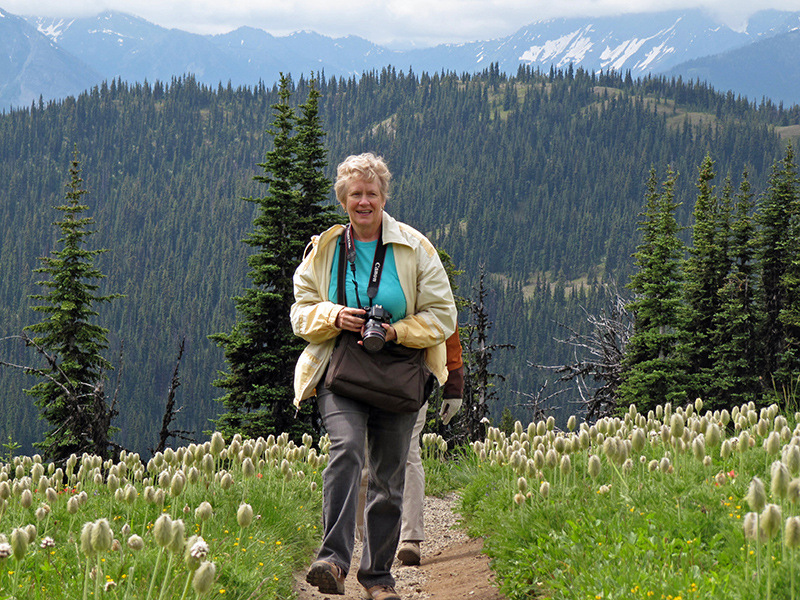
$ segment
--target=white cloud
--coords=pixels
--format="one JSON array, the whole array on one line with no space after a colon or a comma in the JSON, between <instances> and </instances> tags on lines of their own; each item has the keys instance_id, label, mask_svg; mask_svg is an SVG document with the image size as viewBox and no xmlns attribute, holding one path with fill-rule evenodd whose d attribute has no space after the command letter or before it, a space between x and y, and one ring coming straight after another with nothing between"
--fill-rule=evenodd
<instances>
[{"instance_id":1,"label":"white cloud","mask_svg":"<svg viewBox=\"0 0 800 600\"><path fill-rule=\"evenodd\" d=\"M69 0L2 0L4 9L13 14L66 17L75 16L91 16L107 10L127 12L168 28L177 28L198 33L223 33L245 25L259 28L279 36L302 30L311 30L333 37L355 35L379 44L397 48L462 42L503 37L534 21L562 17L593 17L633 12L653 12L675 9L702 8L732 27L740 27L753 11L767 8L800 11L800 0L702 0L526 0L350 0L256 0Z\"/></svg>"}]
</instances>

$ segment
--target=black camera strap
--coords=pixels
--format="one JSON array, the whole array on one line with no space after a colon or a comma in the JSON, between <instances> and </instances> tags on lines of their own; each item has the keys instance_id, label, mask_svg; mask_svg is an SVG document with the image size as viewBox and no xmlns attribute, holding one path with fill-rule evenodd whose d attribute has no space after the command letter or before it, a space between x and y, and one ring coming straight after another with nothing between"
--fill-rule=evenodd
<instances>
[{"instance_id":1,"label":"black camera strap","mask_svg":"<svg viewBox=\"0 0 800 600\"><path fill-rule=\"evenodd\" d=\"M344 281L345 265L344 267L345 256L350 265L356 296L356 301L359 308L363 310L358 294L358 288L356 278L356 267L355 263L356 255L355 246L350 224L348 224L340 240L340 252L338 270L337 292L340 305L346 305L346 294ZM371 306L378 291L386 252L386 248L382 241L382 229L378 238L372 265L367 293Z\"/></svg>"}]
</instances>

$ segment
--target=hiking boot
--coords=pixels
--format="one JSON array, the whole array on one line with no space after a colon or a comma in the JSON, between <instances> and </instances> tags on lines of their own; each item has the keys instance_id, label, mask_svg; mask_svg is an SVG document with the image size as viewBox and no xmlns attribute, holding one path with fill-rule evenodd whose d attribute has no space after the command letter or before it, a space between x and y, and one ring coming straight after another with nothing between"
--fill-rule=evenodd
<instances>
[{"instance_id":1,"label":"hiking boot","mask_svg":"<svg viewBox=\"0 0 800 600\"><path fill-rule=\"evenodd\" d=\"M420 542L416 541L402 541L397 552L397 557L403 565L410 566L415 566L420 564L421 556Z\"/></svg>"},{"instance_id":2,"label":"hiking boot","mask_svg":"<svg viewBox=\"0 0 800 600\"><path fill-rule=\"evenodd\" d=\"M336 565L326 561L318 560L312 564L306 576L306 581L312 585L318 587L320 593L327 594L344 595L345 591L345 575L342 569Z\"/></svg>"},{"instance_id":3,"label":"hiking boot","mask_svg":"<svg viewBox=\"0 0 800 600\"><path fill-rule=\"evenodd\" d=\"M366 588L367 598L374 600L401 600L401 597L398 595L393 587L388 585L377 585L369 588Z\"/></svg>"}]
</instances>

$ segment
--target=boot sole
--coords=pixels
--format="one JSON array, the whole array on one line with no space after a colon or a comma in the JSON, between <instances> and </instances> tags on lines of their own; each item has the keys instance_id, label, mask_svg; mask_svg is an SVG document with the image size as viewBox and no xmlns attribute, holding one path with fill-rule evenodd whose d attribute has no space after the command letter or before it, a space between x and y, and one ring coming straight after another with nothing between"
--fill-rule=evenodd
<instances>
[{"instance_id":1,"label":"boot sole","mask_svg":"<svg viewBox=\"0 0 800 600\"><path fill-rule=\"evenodd\" d=\"M412 550L408 549L402 549L398 552L397 557L403 565L410 566L415 566L420 565L420 555Z\"/></svg>"},{"instance_id":2,"label":"boot sole","mask_svg":"<svg viewBox=\"0 0 800 600\"><path fill-rule=\"evenodd\" d=\"M306 576L306 581L310 584L318 588L320 593L327 594L344 595L345 591L344 581L340 581L336 576L333 571L337 567L324 563L314 563L310 569Z\"/></svg>"}]
</instances>

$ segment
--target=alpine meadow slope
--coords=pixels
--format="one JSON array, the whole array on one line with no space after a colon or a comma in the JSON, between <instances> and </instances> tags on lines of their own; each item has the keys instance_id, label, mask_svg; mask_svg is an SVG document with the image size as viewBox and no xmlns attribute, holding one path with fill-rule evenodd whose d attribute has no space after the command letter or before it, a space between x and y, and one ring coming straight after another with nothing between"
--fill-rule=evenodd
<instances>
[{"instance_id":1,"label":"alpine meadow slope","mask_svg":"<svg viewBox=\"0 0 800 600\"><path fill-rule=\"evenodd\" d=\"M327 135L329 177L345 155L370 149L385 156L395 176L388 213L421 229L466 272L458 278L459 294L471 298L482 264L488 273L486 306L493 323L491 341L515 344L517 349L497 352L491 369L507 378L496 383L498 402L490 407L496 422L506 406L525 421L530 413L529 402L549 375L528 366L569 361L571 350L552 340L565 335L558 322L578 326L607 302L603 282L626 282L631 271L646 177L651 165L663 171L669 163L680 173L676 193L681 223L689 223L697 167L708 152L716 161L720 184L729 173L735 182L746 166L756 195L764 189L768 170L784 149L780 134L800 123L799 109L785 110L768 103L758 106L702 87L649 77L641 80L569 70L545 75L527 70L508 78L495 66L479 75L408 74L389 68L357 78L320 81L320 113ZM233 300L247 285L247 246L241 242L252 223L252 207L241 198L265 193L253 179L272 142L266 133L277 88L207 87L188 76L165 84L130 85L113 81L78 97L0 115L0 175L7 183L0 209L0 319L3 337L18 334L35 320L29 295L37 292L33 270L55 246L54 207L62 197L73 145L81 152L87 214L96 221L95 245L110 250L97 260L109 289L126 297L101 310L99 322L110 330L111 383L121 372L119 443L143 453L154 445L181 339L186 340L177 399L182 408L176 426L202 437L219 410L220 391L209 384L223 367L222 353L206 336L233 326ZM29 446L42 432L31 398L22 391L35 380L5 367L0 370L1 437ZM19 345L3 339L0 359L17 364L34 364L37 357ZM548 410L557 415L575 411L576 396L565 394ZM301 77L292 84L292 98L302 102L309 86Z\"/></svg>"}]
</instances>

